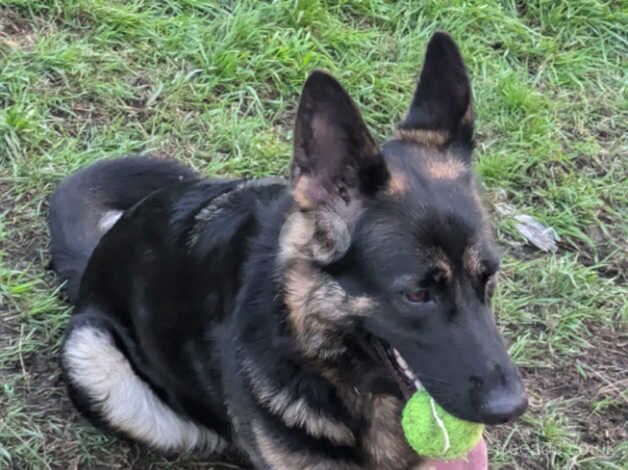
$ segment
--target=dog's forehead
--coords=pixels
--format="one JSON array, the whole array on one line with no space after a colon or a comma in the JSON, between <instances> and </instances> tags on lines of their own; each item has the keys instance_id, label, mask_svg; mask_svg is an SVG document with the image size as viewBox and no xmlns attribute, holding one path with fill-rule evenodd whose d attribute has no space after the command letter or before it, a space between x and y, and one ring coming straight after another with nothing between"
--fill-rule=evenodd
<instances>
[{"instance_id":1,"label":"dog's forehead","mask_svg":"<svg viewBox=\"0 0 628 470\"><path fill-rule=\"evenodd\" d=\"M457 154L455 150L431 146L421 146L408 141L394 140L383 146L383 154L389 174L387 186L382 194L391 204L404 207L406 211L414 212L419 216L432 212L429 216L445 213L455 218L459 215L463 220L466 214L481 211L482 207L471 166L467 159Z\"/></svg>"},{"instance_id":2,"label":"dog's forehead","mask_svg":"<svg viewBox=\"0 0 628 470\"><path fill-rule=\"evenodd\" d=\"M437 263L447 259L450 263L459 265L468 260L480 258L485 250L490 250L492 239L487 218L481 202L471 168L464 160L449 150L420 146L409 142L393 141L383 146L383 153L390 175L387 187L382 193L376 216L379 220L371 229L371 239L376 243L381 243L385 239L390 240L392 245L389 249L402 253L411 253L419 258L428 258Z\"/></svg>"},{"instance_id":3,"label":"dog's forehead","mask_svg":"<svg viewBox=\"0 0 628 470\"><path fill-rule=\"evenodd\" d=\"M412 195L414 191L418 197L428 186L432 187L439 184L443 189L467 187L472 174L470 166L464 158L457 154L455 149L445 148L437 146L424 146L411 141L396 139L384 144L382 151L390 176L387 192L389 195L402 197L406 194Z\"/></svg>"},{"instance_id":4,"label":"dog's forehead","mask_svg":"<svg viewBox=\"0 0 628 470\"><path fill-rule=\"evenodd\" d=\"M419 274L437 269L449 276L459 272L476 275L485 270L492 270L500 263L493 247L492 236L482 223L473 221L454 213L445 213L429 210L424 211L421 215L414 217L407 211L380 211L378 220L367 223L360 234L362 255L367 259L371 270L378 273L387 272L394 277L402 272Z\"/></svg>"}]
</instances>

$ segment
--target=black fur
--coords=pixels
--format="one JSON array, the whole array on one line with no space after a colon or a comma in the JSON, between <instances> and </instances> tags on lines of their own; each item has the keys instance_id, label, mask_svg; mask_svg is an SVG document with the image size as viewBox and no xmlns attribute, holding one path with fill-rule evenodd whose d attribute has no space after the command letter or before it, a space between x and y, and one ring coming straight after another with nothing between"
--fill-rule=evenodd
<instances>
[{"instance_id":1,"label":"black fur","mask_svg":"<svg viewBox=\"0 0 628 470\"><path fill-rule=\"evenodd\" d=\"M126 210L154 191L178 181L198 177L195 172L175 161L169 160L158 160L147 157L136 157L118 161L108 160L102 161L81 170L63 180L50 199L49 224L51 239L50 249L55 269L66 283L66 290L70 300L76 301L81 277L90 256L102 235L97 226L98 220L108 210Z\"/></svg>"},{"instance_id":2,"label":"black fur","mask_svg":"<svg viewBox=\"0 0 628 470\"><path fill-rule=\"evenodd\" d=\"M427 66L423 68L408 114L404 122L399 127L403 129L423 129L449 132L449 143L456 143L466 151L458 153L466 157L470 157L472 146L473 123L472 108L472 94L464 63L456 45L451 37L443 33L436 33L428 45L426 56L426 62ZM470 113L466 120L465 113Z\"/></svg>"},{"instance_id":3,"label":"black fur","mask_svg":"<svg viewBox=\"0 0 628 470\"><path fill-rule=\"evenodd\" d=\"M290 183L276 179L254 181L201 179L175 162L138 157L100 162L65 179L52 197L50 215L53 260L75 306L62 355L62 364L74 403L88 418L114 431L141 439L114 419L73 368L71 336L85 327L105 332L153 394L181 418L213 432L256 468L406 469L421 461L403 440L398 417L408 388L381 352L397 348L436 400L461 418L493 424L518 416L526 406L518 372L507 356L490 311L491 283L498 264L467 161L472 144L471 92L462 60L452 39L439 32L431 42L410 113L401 129L422 131L445 130L456 138L433 147L419 139L395 138L379 149L350 98L334 78L316 71L305 84L295 128L295 150ZM115 208L125 213L105 235L95 229L102 214ZM351 244L338 249L338 233L328 221L342 219ZM314 248L329 247L333 254L324 257ZM310 223L308 240L299 235Z\"/></svg>"}]
</instances>

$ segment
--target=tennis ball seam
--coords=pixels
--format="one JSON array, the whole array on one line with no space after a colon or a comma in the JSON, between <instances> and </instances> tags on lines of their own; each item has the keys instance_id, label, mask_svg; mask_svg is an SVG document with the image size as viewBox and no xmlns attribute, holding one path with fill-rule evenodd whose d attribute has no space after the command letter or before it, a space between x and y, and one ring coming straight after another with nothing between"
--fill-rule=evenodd
<instances>
[{"instance_id":1,"label":"tennis ball seam","mask_svg":"<svg viewBox=\"0 0 628 470\"><path fill-rule=\"evenodd\" d=\"M430 403L433 416L444 437L444 443L443 454L446 454L450 447L450 441L449 434L443 422L439 416L436 408L434 399L430 396Z\"/></svg>"}]
</instances>

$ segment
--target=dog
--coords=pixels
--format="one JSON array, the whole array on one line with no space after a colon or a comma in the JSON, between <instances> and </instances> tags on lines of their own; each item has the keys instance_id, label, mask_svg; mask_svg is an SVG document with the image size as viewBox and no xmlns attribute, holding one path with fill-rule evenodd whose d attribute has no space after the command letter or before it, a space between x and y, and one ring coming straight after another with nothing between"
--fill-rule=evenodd
<instances>
[{"instance_id":1,"label":"dog","mask_svg":"<svg viewBox=\"0 0 628 470\"><path fill-rule=\"evenodd\" d=\"M371 136L355 104L339 83L325 72L313 71L304 85L295 119L293 158L288 179L206 179L175 161L142 156L100 161L64 179L51 197L49 211L52 262L74 307L61 350L61 365L70 398L84 416L104 429L168 453L236 454L246 465L261 469L413 469L429 463L407 445L399 421L404 402L421 386L441 405L458 418L491 425L508 422L523 413L528 403L519 372L510 359L494 321L491 306L499 260L471 164L474 118L470 83L460 51L449 34L438 32L431 37L410 109L390 140L380 147Z\"/></svg>"}]
</instances>

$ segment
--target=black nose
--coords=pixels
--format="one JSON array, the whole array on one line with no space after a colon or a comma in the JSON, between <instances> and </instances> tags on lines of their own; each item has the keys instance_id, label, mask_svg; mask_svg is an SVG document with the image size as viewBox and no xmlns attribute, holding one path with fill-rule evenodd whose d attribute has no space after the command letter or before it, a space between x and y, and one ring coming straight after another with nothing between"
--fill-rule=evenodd
<instances>
[{"instance_id":1,"label":"black nose","mask_svg":"<svg viewBox=\"0 0 628 470\"><path fill-rule=\"evenodd\" d=\"M528 401L527 396L521 385L518 384L513 388L501 387L495 388L488 393L480 407L480 412L482 417L482 421L487 424L502 424L513 420L525 412L528 406Z\"/></svg>"}]
</instances>

